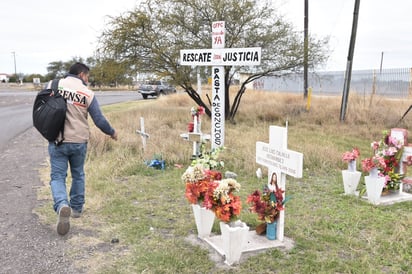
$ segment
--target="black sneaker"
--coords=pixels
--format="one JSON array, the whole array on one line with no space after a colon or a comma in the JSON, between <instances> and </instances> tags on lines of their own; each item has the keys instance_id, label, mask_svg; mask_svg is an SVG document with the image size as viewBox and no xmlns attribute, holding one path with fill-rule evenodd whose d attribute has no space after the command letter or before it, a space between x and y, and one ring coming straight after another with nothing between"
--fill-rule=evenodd
<instances>
[{"instance_id":1,"label":"black sneaker","mask_svg":"<svg viewBox=\"0 0 412 274\"><path fill-rule=\"evenodd\" d=\"M66 206L62 206L59 210L58 216L57 231L58 234L63 236L64 235L68 233L70 229L70 221L71 209L69 206L65 205Z\"/></svg>"}]
</instances>

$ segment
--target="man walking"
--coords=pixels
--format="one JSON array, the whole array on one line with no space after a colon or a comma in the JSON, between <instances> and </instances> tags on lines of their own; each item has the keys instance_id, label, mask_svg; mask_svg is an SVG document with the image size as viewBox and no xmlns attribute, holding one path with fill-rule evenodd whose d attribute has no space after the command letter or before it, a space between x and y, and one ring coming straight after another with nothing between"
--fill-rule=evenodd
<instances>
[{"instance_id":1,"label":"man walking","mask_svg":"<svg viewBox=\"0 0 412 274\"><path fill-rule=\"evenodd\" d=\"M64 235L68 233L70 229L70 216L75 218L81 216L85 200L85 179L84 166L87 149L87 143L89 139L89 135L88 114L90 114L95 125L104 133L112 137L112 139L117 140L117 133L103 115L93 91L89 90L87 86L89 74L89 69L84 63L76 63L71 66L68 75L59 81L58 88L59 92L67 101L67 109L64 130L63 142L59 145L54 142L49 142L48 151L49 151L51 167L51 179L50 183L54 204L54 209L58 215L57 229L58 235ZM68 199L66 185L66 181L68 166L70 166L72 181ZM51 81L47 86L51 88Z\"/></svg>"}]
</instances>

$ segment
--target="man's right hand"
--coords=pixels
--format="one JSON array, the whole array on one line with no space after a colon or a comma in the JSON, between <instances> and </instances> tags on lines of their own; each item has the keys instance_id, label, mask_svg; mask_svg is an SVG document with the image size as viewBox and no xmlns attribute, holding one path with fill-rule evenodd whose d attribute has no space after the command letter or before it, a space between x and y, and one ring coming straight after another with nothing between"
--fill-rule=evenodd
<instances>
[{"instance_id":1,"label":"man's right hand","mask_svg":"<svg viewBox=\"0 0 412 274\"><path fill-rule=\"evenodd\" d=\"M117 141L118 139L118 135L116 130L112 136L111 134L111 138Z\"/></svg>"}]
</instances>

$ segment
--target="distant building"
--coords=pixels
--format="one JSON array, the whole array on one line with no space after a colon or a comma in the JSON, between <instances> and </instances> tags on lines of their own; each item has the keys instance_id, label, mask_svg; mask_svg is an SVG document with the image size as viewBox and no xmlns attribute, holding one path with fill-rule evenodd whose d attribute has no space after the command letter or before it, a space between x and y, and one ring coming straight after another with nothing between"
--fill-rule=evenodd
<instances>
[{"instance_id":1,"label":"distant building","mask_svg":"<svg viewBox=\"0 0 412 274\"><path fill-rule=\"evenodd\" d=\"M4 73L0 73L0 82L3 83L8 83L9 81L9 75Z\"/></svg>"}]
</instances>

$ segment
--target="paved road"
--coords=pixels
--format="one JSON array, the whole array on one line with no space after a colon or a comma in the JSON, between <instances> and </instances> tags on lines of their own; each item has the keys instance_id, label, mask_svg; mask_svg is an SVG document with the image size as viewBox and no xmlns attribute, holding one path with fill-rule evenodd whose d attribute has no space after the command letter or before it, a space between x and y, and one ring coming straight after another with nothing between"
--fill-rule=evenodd
<instances>
[{"instance_id":1,"label":"paved road","mask_svg":"<svg viewBox=\"0 0 412 274\"><path fill-rule=\"evenodd\" d=\"M10 140L32 127L32 107L34 99L36 95L36 91L32 91L22 88L18 89L14 88L0 87L0 123L1 127L0 134L0 150L5 147ZM96 92L96 97L98 100L100 105L104 105L127 101L134 100L139 100L143 97L136 92L124 91L126 92Z\"/></svg>"},{"instance_id":2,"label":"paved road","mask_svg":"<svg viewBox=\"0 0 412 274\"><path fill-rule=\"evenodd\" d=\"M29 273L87 273L87 269L75 264L66 253L70 246L69 240L72 235L72 232L63 237L58 236L54 225L44 225L38 219L37 215L32 210L42 202L37 200L36 191L42 184L38 175L38 169L41 168L48 156L47 151L47 143L32 126L31 117L31 109L36 92L24 90L5 90L0 87L0 194L0 273L14 274ZM107 104L136 99L136 93L129 92L96 94L101 104ZM74 228L73 233L81 233L80 228Z\"/></svg>"}]
</instances>

